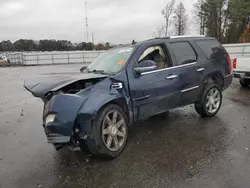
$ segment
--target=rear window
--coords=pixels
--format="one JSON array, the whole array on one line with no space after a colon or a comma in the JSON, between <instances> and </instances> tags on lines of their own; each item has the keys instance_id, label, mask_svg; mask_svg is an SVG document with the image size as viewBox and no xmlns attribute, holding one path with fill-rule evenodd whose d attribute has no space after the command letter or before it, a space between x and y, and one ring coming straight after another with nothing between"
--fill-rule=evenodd
<instances>
[{"instance_id":1,"label":"rear window","mask_svg":"<svg viewBox=\"0 0 250 188\"><path fill-rule=\"evenodd\" d=\"M196 42L198 45L203 51L207 56L208 58L213 59L219 58L217 53L215 52L221 52L222 50L225 55L225 51L222 45L216 40L198 40L200 41L196 41Z\"/></svg>"},{"instance_id":2,"label":"rear window","mask_svg":"<svg viewBox=\"0 0 250 188\"><path fill-rule=\"evenodd\" d=\"M197 56L190 44L187 42L174 42L176 43L171 43L171 46L174 52L175 57L177 62L173 65L175 66L182 65L190 63L196 62L197 58Z\"/></svg>"}]
</instances>

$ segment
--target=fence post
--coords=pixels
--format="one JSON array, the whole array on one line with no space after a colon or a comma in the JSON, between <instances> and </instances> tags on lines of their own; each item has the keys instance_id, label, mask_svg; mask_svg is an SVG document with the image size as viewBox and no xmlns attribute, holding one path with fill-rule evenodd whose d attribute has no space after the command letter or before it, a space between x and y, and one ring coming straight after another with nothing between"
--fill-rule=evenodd
<instances>
[{"instance_id":1,"label":"fence post","mask_svg":"<svg viewBox=\"0 0 250 188\"><path fill-rule=\"evenodd\" d=\"M15 54L16 63L17 65L19 60L18 59L19 55L18 57L17 54Z\"/></svg>"},{"instance_id":2,"label":"fence post","mask_svg":"<svg viewBox=\"0 0 250 188\"><path fill-rule=\"evenodd\" d=\"M39 64L39 57L37 52L37 64Z\"/></svg>"},{"instance_id":3,"label":"fence post","mask_svg":"<svg viewBox=\"0 0 250 188\"><path fill-rule=\"evenodd\" d=\"M242 56L244 56L245 47L245 43L242 43Z\"/></svg>"},{"instance_id":4,"label":"fence post","mask_svg":"<svg viewBox=\"0 0 250 188\"><path fill-rule=\"evenodd\" d=\"M25 66L26 64L26 55L23 54L23 60Z\"/></svg>"},{"instance_id":5,"label":"fence post","mask_svg":"<svg viewBox=\"0 0 250 188\"><path fill-rule=\"evenodd\" d=\"M54 64L54 54L52 52L52 64Z\"/></svg>"},{"instance_id":6,"label":"fence post","mask_svg":"<svg viewBox=\"0 0 250 188\"><path fill-rule=\"evenodd\" d=\"M83 65L84 63L84 51L83 53Z\"/></svg>"},{"instance_id":7,"label":"fence post","mask_svg":"<svg viewBox=\"0 0 250 188\"><path fill-rule=\"evenodd\" d=\"M68 64L70 64L69 57L69 52L68 55Z\"/></svg>"},{"instance_id":8,"label":"fence post","mask_svg":"<svg viewBox=\"0 0 250 188\"><path fill-rule=\"evenodd\" d=\"M23 51L21 51L21 64L24 64Z\"/></svg>"}]
</instances>

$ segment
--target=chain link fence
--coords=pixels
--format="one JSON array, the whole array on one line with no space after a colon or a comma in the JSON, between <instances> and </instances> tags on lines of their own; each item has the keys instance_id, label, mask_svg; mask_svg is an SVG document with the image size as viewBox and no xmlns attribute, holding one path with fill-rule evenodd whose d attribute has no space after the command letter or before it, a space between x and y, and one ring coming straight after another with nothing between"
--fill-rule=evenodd
<instances>
[{"instance_id":1,"label":"chain link fence","mask_svg":"<svg viewBox=\"0 0 250 188\"><path fill-rule=\"evenodd\" d=\"M2 53L2 55L6 56L11 64L18 65L43 65L64 64L77 64L81 63L88 64L95 60L100 54L104 52L105 51L69 51L65 52L16 52ZM232 58L241 57L250 57L250 43L242 43L240 44L225 44L224 46Z\"/></svg>"},{"instance_id":2,"label":"chain link fence","mask_svg":"<svg viewBox=\"0 0 250 188\"><path fill-rule=\"evenodd\" d=\"M11 64L18 65L43 65L64 64L82 64L80 63L88 64L94 61L103 51L70 51L66 52L6 52L1 54L5 56L6 56Z\"/></svg>"}]
</instances>

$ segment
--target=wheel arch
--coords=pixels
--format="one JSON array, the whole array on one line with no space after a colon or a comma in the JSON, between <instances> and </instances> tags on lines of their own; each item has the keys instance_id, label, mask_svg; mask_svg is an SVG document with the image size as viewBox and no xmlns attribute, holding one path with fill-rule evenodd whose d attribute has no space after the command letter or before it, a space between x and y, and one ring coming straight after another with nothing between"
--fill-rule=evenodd
<instances>
[{"instance_id":1,"label":"wheel arch","mask_svg":"<svg viewBox=\"0 0 250 188\"><path fill-rule=\"evenodd\" d=\"M102 111L105 107L111 104L117 105L117 106L121 107L123 111L124 111L127 116L129 122L131 123L132 119L133 119L130 114L129 106L128 106L126 98L122 97L118 97L120 98L113 99L109 101L102 105L98 111L98 112Z\"/></svg>"},{"instance_id":2,"label":"wheel arch","mask_svg":"<svg viewBox=\"0 0 250 188\"><path fill-rule=\"evenodd\" d=\"M202 83L203 85L208 84L214 84L218 85L221 89L224 87L224 78L222 73L220 72L214 72L210 74L209 74L205 77L204 78Z\"/></svg>"}]
</instances>

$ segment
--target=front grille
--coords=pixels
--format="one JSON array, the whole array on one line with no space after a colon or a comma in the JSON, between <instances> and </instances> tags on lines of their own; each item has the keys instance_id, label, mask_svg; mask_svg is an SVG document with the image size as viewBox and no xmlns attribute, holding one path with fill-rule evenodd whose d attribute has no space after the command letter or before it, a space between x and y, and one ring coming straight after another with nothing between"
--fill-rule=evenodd
<instances>
[{"instance_id":1,"label":"front grille","mask_svg":"<svg viewBox=\"0 0 250 188\"><path fill-rule=\"evenodd\" d=\"M250 77L250 73L248 72L244 74L246 75L244 76Z\"/></svg>"}]
</instances>

